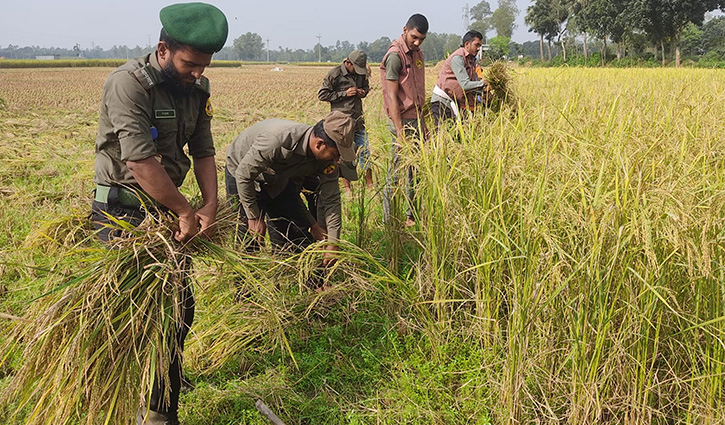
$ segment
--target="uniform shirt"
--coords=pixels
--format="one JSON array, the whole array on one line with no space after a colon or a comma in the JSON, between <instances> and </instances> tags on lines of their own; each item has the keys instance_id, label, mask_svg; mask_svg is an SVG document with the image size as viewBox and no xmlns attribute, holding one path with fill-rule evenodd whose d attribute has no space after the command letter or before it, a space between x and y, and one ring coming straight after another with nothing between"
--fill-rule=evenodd
<instances>
[{"instance_id":1,"label":"uniform shirt","mask_svg":"<svg viewBox=\"0 0 725 425\"><path fill-rule=\"evenodd\" d=\"M229 173L235 178L240 202L248 218L255 219L262 216L255 192L264 190L271 198L277 197L290 182L301 185L305 176L319 176L321 181L318 202L318 216L324 222L328 235L328 242L339 239L341 227L341 206L338 179L339 171L333 161L318 161L308 149L312 126L279 119L269 119L253 125L238 135L227 149L226 166ZM308 219L311 226L316 222L309 213ZM303 202L298 196L297 202Z\"/></svg>"},{"instance_id":2,"label":"uniform shirt","mask_svg":"<svg viewBox=\"0 0 725 425\"><path fill-rule=\"evenodd\" d=\"M155 52L131 60L111 73L104 84L99 119L99 126L96 141L95 182L104 185L132 185L137 184L126 165L126 161L137 161L155 156L176 186L181 186L191 166L190 160L183 150L187 144L190 156L199 158L213 156L215 152L210 127L212 112L209 100L209 82L204 76L197 80L189 96L175 96L168 89L171 83L163 77ZM151 126L156 129L158 136L153 140Z\"/></svg>"},{"instance_id":3,"label":"uniform shirt","mask_svg":"<svg viewBox=\"0 0 725 425\"><path fill-rule=\"evenodd\" d=\"M356 131L363 128L364 122L362 117L363 113L362 98L358 96L346 96L346 90L352 87L363 89L367 94L369 91L369 84L367 76L349 72L344 63L329 71L323 81L322 87L318 92L318 98L322 101L330 102L331 106L331 110L340 110L350 114L356 121Z\"/></svg>"}]
</instances>

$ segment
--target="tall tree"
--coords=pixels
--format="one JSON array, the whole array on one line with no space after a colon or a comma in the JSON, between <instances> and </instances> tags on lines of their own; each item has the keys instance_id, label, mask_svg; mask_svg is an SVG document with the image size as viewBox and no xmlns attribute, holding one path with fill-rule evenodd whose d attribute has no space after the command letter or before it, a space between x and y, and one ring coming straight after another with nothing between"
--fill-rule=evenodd
<instances>
[{"instance_id":1,"label":"tall tree","mask_svg":"<svg viewBox=\"0 0 725 425\"><path fill-rule=\"evenodd\" d=\"M491 26L495 29L497 36L511 38L514 28L516 27L515 20L519 12L515 0L499 0L499 6L493 13L490 18Z\"/></svg>"},{"instance_id":2,"label":"tall tree","mask_svg":"<svg viewBox=\"0 0 725 425\"><path fill-rule=\"evenodd\" d=\"M261 36L255 33L247 32L233 41L233 49L240 60L256 60L260 59L265 46Z\"/></svg>"},{"instance_id":3,"label":"tall tree","mask_svg":"<svg viewBox=\"0 0 725 425\"><path fill-rule=\"evenodd\" d=\"M374 41L369 45L368 49L368 61L378 62L382 61L385 54L390 46L392 42L390 38L384 36L379 39Z\"/></svg>"},{"instance_id":4,"label":"tall tree","mask_svg":"<svg viewBox=\"0 0 725 425\"><path fill-rule=\"evenodd\" d=\"M631 5L633 12L639 19L641 27L655 43L659 42L662 48L664 62L664 42L671 42L675 49L675 60L676 66L680 67L680 45L682 33L690 22L698 26L703 24L706 13L725 5L722 0L633 0Z\"/></svg>"},{"instance_id":5,"label":"tall tree","mask_svg":"<svg viewBox=\"0 0 725 425\"><path fill-rule=\"evenodd\" d=\"M578 21L586 31L602 41L602 62L606 61L607 40L613 36L616 32L616 24L618 16L624 13L624 9L627 4L632 2L624 0L587 0L583 5L578 16Z\"/></svg>"},{"instance_id":6,"label":"tall tree","mask_svg":"<svg viewBox=\"0 0 725 425\"><path fill-rule=\"evenodd\" d=\"M486 34L491 28L491 19L492 11L489 3L483 0L470 9L470 14L472 21L468 29L479 31L486 39ZM485 42L487 40L481 40Z\"/></svg>"},{"instance_id":7,"label":"tall tree","mask_svg":"<svg viewBox=\"0 0 725 425\"><path fill-rule=\"evenodd\" d=\"M530 27L529 31L538 33L540 37L540 52L543 61L543 41L545 37L550 43L555 37L562 47L564 58L566 61L566 50L562 38L567 29L566 24L569 17L569 10L570 4L565 0L536 0L534 4L527 9L527 14L525 17L525 21ZM548 59L551 60L551 54Z\"/></svg>"},{"instance_id":8,"label":"tall tree","mask_svg":"<svg viewBox=\"0 0 725 425\"><path fill-rule=\"evenodd\" d=\"M526 15L524 19L526 24L529 25L529 32L534 32L539 35L540 39L539 44L540 59L544 62L544 49L543 51L544 38L547 34L551 33L555 24L551 18L552 14L551 12L552 4L551 0L536 0L533 5L528 7Z\"/></svg>"},{"instance_id":9,"label":"tall tree","mask_svg":"<svg viewBox=\"0 0 725 425\"><path fill-rule=\"evenodd\" d=\"M725 16L719 16L705 22L702 28L701 46L705 52L713 51L719 54L725 53Z\"/></svg>"}]
</instances>

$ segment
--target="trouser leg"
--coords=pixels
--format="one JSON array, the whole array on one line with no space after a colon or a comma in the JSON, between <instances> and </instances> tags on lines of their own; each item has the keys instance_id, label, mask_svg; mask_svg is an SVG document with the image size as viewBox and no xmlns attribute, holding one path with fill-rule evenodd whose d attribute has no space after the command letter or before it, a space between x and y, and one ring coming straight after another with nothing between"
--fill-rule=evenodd
<instances>
[{"instance_id":1,"label":"trouser leg","mask_svg":"<svg viewBox=\"0 0 725 425\"><path fill-rule=\"evenodd\" d=\"M391 148L391 161L389 165L383 190L383 219L386 224L390 222L392 213L391 208L393 193L398 184L398 178L400 158L400 152L396 145L397 138L393 134L393 142Z\"/></svg>"},{"instance_id":2,"label":"trouser leg","mask_svg":"<svg viewBox=\"0 0 725 425\"><path fill-rule=\"evenodd\" d=\"M275 246L296 251L302 250L315 241L309 231L310 225L308 215L300 197L301 188L291 181L284 190L274 198L270 198L264 191L259 198L260 204L267 214L267 226L270 239Z\"/></svg>"},{"instance_id":3,"label":"trouser leg","mask_svg":"<svg viewBox=\"0 0 725 425\"><path fill-rule=\"evenodd\" d=\"M171 358L171 362L169 366L169 399L165 401L164 396L166 388L164 379L155 378L149 405L150 410L164 414L167 419L176 419L178 415L178 406L181 389L183 350L186 338L193 322L195 310L195 302L191 288L190 280L186 279L180 291L180 308L181 316L178 325L176 337L176 347L172 347Z\"/></svg>"},{"instance_id":4,"label":"trouser leg","mask_svg":"<svg viewBox=\"0 0 725 425\"><path fill-rule=\"evenodd\" d=\"M406 187L406 202L407 206L406 211L406 215L408 219L414 219L415 202L417 187L416 171L414 166L410 166L406 167L407 186Z\"/></svg>"},{"instance_id":5,"label":"trouser leg","mask_svg":"<svg viewBox=\"0 0 725 425\"><path fill-rule=\"evenodd\" d=\"M117 219L125 221L134 226L139 226L146 216L145 211L139 208L126 207L111 201L108 204L100 202L94 200L92 204L91 215L92 224L97 232L97 237L103 242L108 243L112 238L122 237L122 230L113 227L117 227L107 215L110 215Z\"/></svg>"},{"instance_id":6,"label":"trouser leg","mask_svg":"<svg viewBox=\"0 0 725 425\"><path fill-rule=\"evenodd\" d=\"M431 112L436 130L438 130L440 126L444 124L446 120L450 120L454 118L453 111L448 105L441 101L442 102L431 102Z\"/></svg>"},{"instance_id":7,"label":"trouser leg","mask_svg":"<svg viewBox=\"0 0 725 425\"><path fill-rule=\"evenodd\" d=\"M170 384L168 400L164 400L165 384L163 379L154 378L154 384L149 404L150 410L162 414L165 419L176 420L178 413L178 404L181 385L182 367L182 354L185 340L194 318L194 300L189 280L186 278L180 290L180 315L175 344L171 344L171 352L169 370L169 378ZM103 203L93 200L91 215L92 220L98 236L103 242L108 242L115 237L122 237L122 232L106 226L113 223L107 214L136 226L144 220L146 212L140 208L122 206L114 199L109 199L109 203ZM137 420L142 424L144 412L140 411L141 415Z\"/></svg>"},{"instance_id":8,"label":"trouser leg","mask_svg":"<svg viewBox=\"0 0 725 425\"><path fill-rule=\"evenodd\" d=\"M399 182L399 176L401 165L400 151L396 146L397 137L393 133L393 143L391 149L391 162L386 179L386 183L383 192L383 218L385 223L389 223L391 216L391 208L393 193ZM406 201L406 216L410 219L414 219L414 208L416 188L416 173L413 165L405 166L406 182L404 193ZM415 137L415 130L406 135L409 137Z\"/></svg>"},{"instance_id":9,"label":"trouser leg","mask_svg":"<svg viewBox=\"0 0 725 425\"><path fill-rule=\"evenodd\" d=\"M244 210L240 203L236 180L225 167L225 187L227 195L227 204L231 209L237 213L235 237L236 242L242 244L246 247L246 251L250 252L259 251L259 245L258 238L250 233L248 225L248 219Z\"/></svg>"}]
</instances>

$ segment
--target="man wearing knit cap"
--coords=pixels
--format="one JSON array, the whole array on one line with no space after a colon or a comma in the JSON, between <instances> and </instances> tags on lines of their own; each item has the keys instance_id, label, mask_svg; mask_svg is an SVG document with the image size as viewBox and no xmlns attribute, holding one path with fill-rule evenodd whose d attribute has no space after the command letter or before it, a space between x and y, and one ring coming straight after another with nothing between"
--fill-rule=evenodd
<instances>
[{"instance_id":1,"label":"man wearing knit cap","mask_svg":"<svg viewBox=\"0 0 725 425\"><path fill-rule=\"evenodd\" d=\"M227 149L225 177L227 197L233 208L238 209L241 231L258 240L269 229L270 238L275 245L295 249L301 249L316 241L326 240L328 244L327 251L335 251L341 228L341 205L338 178L341 173L350 180L358 179L354 170L338 164L351 162L356 158L352 140L355 122L351 116L335 109L314 126L278 119L269 119L253 125L239 134ZM300 197L303 182L310 177L319 179L317 211L317 219L307 210ZM323 265L331 264L334 260L331 253L326 253Z\"/></svg>"},{"instance_id":2,"label":"man wearing knit cap","mask_svg":"<svg viewBox=\"0 0 725 425\"><path fill-rule=\"evenodd\" d=\"M319 100L329 102L332 110L339 110L350 114L356 121L354 140L355 145L358 151L358 162L364 171L365 182L368 187L373 186L369 142L363 118L363 110L362 99L366 97L370 90L367 72L367 54L361 50L353 50L342 64L331 69L326 76L318 93ZM350 192L351 188L349 180L343 179L346 191Z\"/></svg>"},{"instance_id":3,"label":"man wearing knit cap","mask_svg":"<svg viewBox=\"0 0 725 425\"><path fill-rule=\"evenodd\" d=\"M225 15L214 6L202 3L168 5L159 12L163 28L155 52L131 60L111 73L103 89L96 146L95 177L96 190L92 208L92 218L100 239L107 241L122 234L107 215L134 225L140 224L148 212L147 205L178 218L174 239L184 243L197 235L207 236L213 232L217 207L217 182L214 158L215 151L210 129L213 112L208 78L201 76L214 54L222 48L227 39L228 27ZM137 419L138 424L178 424L177 411L182 376L181 352L194 315L194 301L189 282L184 282L179 309L181 313L176 343L168 344L179 349L172 353L168 379L170 387L165 389L164 380L156 376L151 397L145 408L140 409ZM194 173L203 199L203 205L195 211L179 190L192 164L185 151L185 146L193 160Z\"/></svg>"}]
</instances>

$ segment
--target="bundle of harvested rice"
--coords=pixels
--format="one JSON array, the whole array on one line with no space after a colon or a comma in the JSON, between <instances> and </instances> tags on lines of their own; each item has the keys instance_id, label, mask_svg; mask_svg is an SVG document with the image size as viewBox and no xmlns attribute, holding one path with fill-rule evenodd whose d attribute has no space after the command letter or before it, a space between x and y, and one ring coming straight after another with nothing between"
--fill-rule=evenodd
<instances>
[{"instance_id":1,"label":"bundle of harvested rice","mask_svg":"<svg viewBox=\"0 0 725 425\"><path fill-rule=\"evenodd\" d=\"M2 395L3 403L12 402L16 407L14 415L25 415L26 424L52 424L67 423L104 424L121 422L134 416L142 396L150 396L154 377L168 381L168 370L179 324L181 297L189 282L190 254L195 244L181 245L172 239L172 222L167 218L155 219L151 215L139 228L124 226L128 237L115 240L110 247L87 247L78 252L68 255L69 260L81 265L74 276L32 302L25 317L9 324L10 337L5 339L0 365L11 360L16 362L15 374Z\"/></svg>"},{"instance_id":2,"label":"bundle of harvested rice","mask_svg":"<svg viewBox=\"0 0 725 425\"><path fill-rule=\"evenodd\" d=\"M511 72L506 63L498 61L491 64L492 65L484 70L484 78L491 89L492 100L489 102L489 106L494 112L498 112L507 106L513 108L514 112L517 106L517 100L513 88Z\"/></svg>"}]
</instances>

